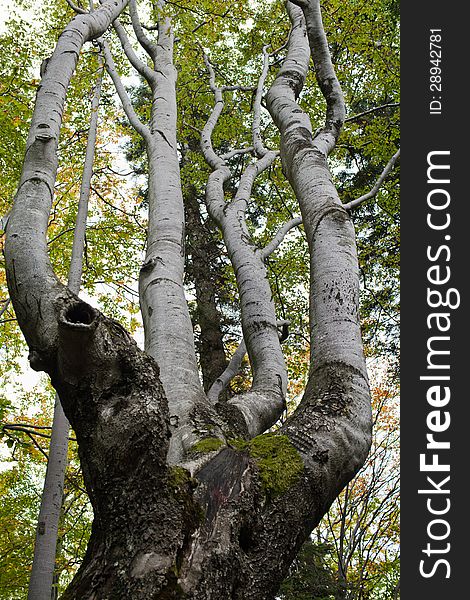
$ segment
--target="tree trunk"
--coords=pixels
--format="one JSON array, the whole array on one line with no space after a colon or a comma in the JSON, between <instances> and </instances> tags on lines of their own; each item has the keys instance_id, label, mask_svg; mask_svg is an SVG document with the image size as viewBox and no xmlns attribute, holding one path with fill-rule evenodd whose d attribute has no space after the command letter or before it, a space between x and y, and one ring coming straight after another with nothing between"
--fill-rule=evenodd
<instances>
[{"instance_id":1,"label":"tree trunk","mask_svg":"<svg viewBox=\"0 0 470 600\"><path fill-rule=\"evenodd\" d=\"M51 439L49 447L48 461L37 525L33 563L29 585L28 600L50 600L56 557L56 550L59 522L62 506L64 481L67 464L69 433L69 424L64 414L60 400L56 394L55 401ZM101 93L102 68L96 84L91 107L91 113L84 167L74 234L71 263L69 273L68 284L71 291L78 295L81 285L83 256L89 199L97 132L98 112Z\"/></svg>"},{"instance_id":2,"label":"tree trunk","mask_svg":"<svg viewBox=\"0 0 470 600\"><path fill-rule=\"evenodd\" d=\"M185 195L185 208L187 227L188 250L191 255L191 261L190 274L195 287L197 307L196 314L197 323L200 329L198 344L198 350L204 389L206 393L215 381L226 370L227 363L223 341L222 318L217 306L217 298L221 285L221 274L217 262L220 257L220 251L214 238L216 232L202 221L196 189L191 185Z\"/></svg>"},{"instance_id":3,"label":"tree trunk","mask_svg":"<svg viewBox=\"0 0 470 600\"><path fill-rule=\"evenodd\" d=\"M254 374L254 389L233 401L211 404L200 385L182 280L184 220L176 147L175 73L170 61L173 41L170 24L162 18L158 49L148 46L157 70L143 69L150 81L157 81L164 102L155 102L152 130L141 128L147 139L150 164L150 227L147 259L141 274L142 300L148 353L142 352L122 327L82 301L56 279L49 262L45 236L55 180L57 141L65 93L83 41L100 35L127 3L108 0L92 14L76 18L60 39L39 91L20 188L8 223L5 253L10 297L29 346L31 365L48 373L76 433L84 480L95 513L92 532L84 562L63 597L67 600L219 599L272 600L300 546L328 509L335 496L364 463L370 444L370 404L358 316L358 272L353 229L348 215L340 204L327 167L327 154L336 130L328 121L319 136L312 136L309 120L295 102L308 70L309 52L302 10L287 3L293 24L286 60L268 95L268 106L281 132L283 166L299 200L311 254L311 335L313 348L309 382L299 408L277 433L261 435L283 408L286 376L271 293L264 277L263 252L251 246L243 217L254 177L276 157L268 152L245 171L233 202L224 209L223 182L230 176L224 161L214 162L206 197L220 207L220 220L240 288L243 329ZM174 415L181 415L182 427L169 425ZM137 33L135 3L131 2L131 15ZM211 151L210 130L205 141ZM306 15L317 20L318 11Z\"/></svg>"},{"instance_id":4,"label":"tree trunk","mask_svg":"<svg viewBox=\"0 0 470 600\"><path fill-rule=\"evenodd\" d=\"M67 463L69 424L65 416L59 399L56 394L55 401L53 421L48 461L36 531L33 562L28 593L28 600L50 600L51 596L56 556L56 550L59 522L62 508L64 480Z\"/></svg>"},{"instance_id":5,"label":"tree trunk","mask_svg":"<svg viewBox=\"0 0 470 600\"><path fill-rule=\"evenodd\" d=\"M348 596L348 588L346 575L340 567L337 573L338 578L337 579L337 587L335 591L335 600L347 600Z\"/></svg>"}]
</instances>

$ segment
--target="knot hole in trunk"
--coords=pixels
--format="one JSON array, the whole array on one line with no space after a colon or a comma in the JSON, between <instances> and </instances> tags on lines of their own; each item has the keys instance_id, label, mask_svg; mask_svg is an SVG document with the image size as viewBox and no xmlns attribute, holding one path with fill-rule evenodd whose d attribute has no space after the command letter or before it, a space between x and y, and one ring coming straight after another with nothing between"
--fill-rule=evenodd
<instances>
[{"instance_id":1,"label":"knot hole in trunk","mask_svg":"<svg viewBox=\"0 0 470 600\"><path fill-rule=\"evenodd\" d=\"M90 326L96 318L97 312L94 308L84 302L78 301L66 307L62 315L62 319L65 324L75 326Z\"/></svg>"}]
</instances>

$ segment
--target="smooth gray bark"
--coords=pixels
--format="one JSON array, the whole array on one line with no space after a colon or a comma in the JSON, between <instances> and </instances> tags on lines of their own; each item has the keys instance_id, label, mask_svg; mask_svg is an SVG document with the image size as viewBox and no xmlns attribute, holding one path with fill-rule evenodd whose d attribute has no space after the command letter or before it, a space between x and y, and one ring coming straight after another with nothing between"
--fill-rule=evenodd
<instances>
[{"instance_id":1,"label":"smooth gray bark","mask_svg":"<svg viewBox=\"0 0 470 600\"><path fill-rule=\"evenodd\" d=\"M201 148L207 163L213 168L206 189L206 202L209 213L221 230L236 277L239 296L243 335L252 368L253 382L250 391L230 399L228 404L241 413L250 436L255 436L265 431L277 421L285 407L285 396L287 385L287 373L277 331L277 321L272 294L267 276L263 253L254 245L248 230L245 213L256 177L272 165L277 156L276 152L268 151L262 143L259 133L259 112L264 82L267 72L267 55L264 51L265 59L255 98L255 116L252 129L253 145L259 158L248 166L241 175L235 195L230 202L225 202L223 185L232 175L224 157L217 154L212 146L212 134L223 111L224 105L223 96L224 88L216 85L214 70L207 56L203 56L209 73L211 89L214 95L215 104L201 134Z\"/></svg>"},{"instance_id":2,"label":"smooth gray bark","mask_svg":"<svg viewBox=\"0 0 470 600\"><path fill-rule=\"evenodd\" d=\"M69 423L63 411L58 395L56 393L54 408L51 438L49 448L48 461L36 531L34 554L28 593L28 600L50 600L51 598L56 556L58 530L62 507L64 480L67 462Z\"/></svg>"},{"instance_id":3,"label":"smooth gray bark","mask_svg":"<svg viewBox=\"0 0 470 600\"><path fill-rule=\"evenodd\" d=\"M151 58L153 68L146 64L136 54L121 23L117 20L114 25L123 49L132 65L148 81L152 98L152 110L149 124L142 123L136 114L115 69L109 50L105 45L107 70L112 78L130 123L143 138L148 156L149 172L148 179L149 219L146 257L140 272L139 291L145 338L145 350L158 362L161 378L169 404L173 434L169 449L169 461L175 465L198 440L210 434L207 425L210 421L212 434L223 439L217 416L204 393L199 374L192 326L184 289L185 239L185 217L176 134L177 113L176 98L176 70L173 64L174 37L171 20L162 13L158 25L158 44L144 35L134 2L130 8L132 24L138 40ZM164 10L166 2L162 0L158 3L160 11Z\"/></svg>"},{"instance_id":4,"label":"smooth gray bark","mask_svg":"<svg viewBox=\"0 0 470 600\"><path fill-rule=\"evenodd\" d=\"M28 600L50 600L54 574L59 523L61 514L65 473L66 469L70 425L64 413L58 394L55 400L47 467L42 494L35 541L34 554L28 593ZM75 227L68 281L68 287L73 293L78 294L81 286L82 270L88 206L97 133L98 111L101 93L102 75L101 69L95 88L91 106L91 112L84 166Z\"/></svg>"},{"instance_id":5,"label":"smooth gray bark","mask_svg":"<svg viewBox=\"0 0 470 600\"><path fill-rule=\"evenodd\" d=\"M287 6L292 25L287 57L267 95L267 106L281 134L281 155L284 170L298 199L310 252L310 320L311 360L308 384L300 406L282 428L329 490L325 501L330 502L360 467L369 452L371 437L371 415L369 387L361 338L359 315L359 281L354 229L346 211L342 206L329 171L327 160L336 143L344 118L345 110L341 92L331 61L321 19L319 0L302 1L303 11L288 1ZM304 83L309 64L309 41L318 81L327 103L325 123L313 134L309 116L299 108L297 100Z\"/></svg>"}]
</instances>

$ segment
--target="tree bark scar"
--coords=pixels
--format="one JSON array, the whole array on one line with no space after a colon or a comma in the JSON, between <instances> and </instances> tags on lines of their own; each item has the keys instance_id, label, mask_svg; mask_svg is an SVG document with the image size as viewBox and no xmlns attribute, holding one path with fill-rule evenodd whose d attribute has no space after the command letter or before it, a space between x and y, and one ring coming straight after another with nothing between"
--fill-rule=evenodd
<instances>
[{"instance_id":1,"label":"tree bark scar","mask_svg":"<svg viewBox=\"0 0 470 600\"><path fill-rule=\"evenodd\" d=\"M232 500L237 499L241 491L241 478L249 463L249 459L247 454L227 447L217 454L212 461L205 466L197 475L197 479L204 484L204 492L199 500L206 509L206 522L211 523L222 506Z\"/></svg>"},{"instance_id":2,"label":"tree bark scar","mask_svg":"<svg viewBox=\"0 0 470 600\"><path fill-rule=\"evenodd\" d=\"M44 184L47 188L49 192L50 197L53 198L54 192L49 182L46 178L41 177L37 175L33 175L22 182L19 187L16 195L18 195L20 191L25 185L29 183L40 184ZM28 149L33 145L32 143Z\"/></svg>"},{"instance_id":3,"label":"tree bark scar","mask_svg":"<svg viewBox=\"0 0 470 600\"><path fill-rule=\"evenodd\" d=\"M160 135L165 141L172 150L173 150L173 146L163 131L159 129L155 129L154 131Z\"/></svg>"},{"instance_id":4,"label":"tree bark scar","mask_svg":"<svg viewBox=\"0 0 470 600\"><path fill-rule=\"evenodd\" d=\"M325 207L314 217L313 222L311 226L311 238L313 238L317 230L319 225L324 218L328 215L332 213L337 213L344 218L345 216L348 220L350 219L349 214L343 207L341 204L336 204Z\"/></svg>"}]
</instances>

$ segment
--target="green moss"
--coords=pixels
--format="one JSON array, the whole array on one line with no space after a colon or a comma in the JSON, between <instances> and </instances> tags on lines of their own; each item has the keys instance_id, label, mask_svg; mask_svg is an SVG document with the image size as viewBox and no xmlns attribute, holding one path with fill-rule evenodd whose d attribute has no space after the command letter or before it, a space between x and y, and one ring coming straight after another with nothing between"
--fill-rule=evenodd
<instances>
[{"instance_id":1,"label":"green moss","mask_svg":"<svg viewBox=\"0 0 470 600\"><path fill-rule=\"evenodd\" d=\"M248 448L250 442L241 438L232 438L228 440L229 445L239 450L244 450Z\"/></svg>"},{"instance_id":2,"label":"green moss","mask_svg":"<svg viewBox=\"0 0 470 600\"><path fill-rule=\"evenodd\" d=\"M214 451L218 449L225 444L221 439L214 437L208 437L201 440L195 444L190 448L190 452L195 453L206 453Z\"/></svg>"},{"instance_id":3,"label":"green moss","mask_svg":"<svg viewBox=\"0 0 470 600\"><path fill-rule=\"evenodd\" d=\"M301 457L290 441L287 436L268 433L256 437L249 441L238 438L229 441L230 445L240 450L247 450L252 458L256 460L262 485L267 496L274 497L285 492L296 483L304 467Z\"/></svg>"},{"instance_id":4,"label":"green moss","mask_svg":"<svg viewBox=\"0 0 470 600\"><path fill-rule=\"evenodd\" d=\"M205 513L202 507L193 499L193 490L197 485L197 481L192 478L189 471L179 466L174 466L169 468L168 473L168 483L174 498L180 503L186 505L186 510L187 522L190 529L194 529L205 520Z\"/></svg>"},{"instance_id":5,"label":"green moss","mask_svg":"<svg viewBox=\"0 0 470 600\"><path fill-rule=\"evenodd\" d=\"M188 470L178 466L174 466L169 469L168 481L171 487L175 490L180 490L185 489L191 480L191 476Z\"/></svg>"}]
</instances>

